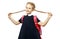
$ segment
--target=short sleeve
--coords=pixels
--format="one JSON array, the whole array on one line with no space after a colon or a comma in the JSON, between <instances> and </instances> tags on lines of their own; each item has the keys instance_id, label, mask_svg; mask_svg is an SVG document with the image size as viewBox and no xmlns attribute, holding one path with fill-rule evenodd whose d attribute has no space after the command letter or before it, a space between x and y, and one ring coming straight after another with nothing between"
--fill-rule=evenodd
<instances>
[{"instance_id":1,"label":"short sleeve","mask_svg":"<svg viewBox=\"0 0 60 39\"><path fill-rule=\"evenodd\" d=\"M21 23L22 23L21 17L18 21Z\"/></svg>"},{"instance_id":2,"label":"short sleeve","mask_svg":"<svg viewBox=\"0 0 60 39\"><path fill-rule=\"evenodd\" d=\"M22 23L24 18L24 16L22 16L19 20L20 23Z\"/></svg>"},{"instance_id":3,"label":"short sleeve","mask_svg":"<svg viewBox=\"0 0 60 39\"><path fill-rule=\"evenodd\" d=\"M40 22L40 21L37 17L37 21Z\"/></svg>"}]
</instances>

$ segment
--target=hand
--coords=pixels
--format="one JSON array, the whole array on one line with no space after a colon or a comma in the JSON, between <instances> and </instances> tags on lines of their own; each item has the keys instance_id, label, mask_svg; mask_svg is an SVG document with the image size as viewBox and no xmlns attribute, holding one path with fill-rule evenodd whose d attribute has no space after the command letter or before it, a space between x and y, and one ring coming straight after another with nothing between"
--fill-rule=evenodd
<instances>
[{"instance_id":1,"label":"hand","mask_svg":"<svg viewBox=\"0 0 60 39\"><path fill-rule=\"evenodd\" d=\"M14 13L9 13L8 16L9 17Z\"/></svg>"},{"instance_id":2,"label":"hand","mask_svg":"<svg viewBox=\"0 0 60 39\"><path fill-rule=\"evenodd\" d=\"M48 16L51 17L52 15L52 13L48 12Z\"/></svg>"}]
</instances>

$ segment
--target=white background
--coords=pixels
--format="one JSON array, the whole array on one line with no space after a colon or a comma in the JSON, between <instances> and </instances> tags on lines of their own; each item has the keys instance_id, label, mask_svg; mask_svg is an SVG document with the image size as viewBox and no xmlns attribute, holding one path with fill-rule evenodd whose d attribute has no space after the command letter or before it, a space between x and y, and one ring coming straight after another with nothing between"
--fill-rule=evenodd
<instances>
[{"instance_id":1,"label":"white background","mask_svg":"<svg viewBox=\"0 0 60 39\"><path fill-rule=\"evenodd\" d=\"M18 37L21 26L21 24L19 25L14 25L8 18L8 13L13 12L14 12L25 9L25 5L27 2L31 2L35 3L37 11L38 10L49 12L52 12L53 16L52 17L49 21L47 25L44 27L42 27L42 38L45 39L60 39L60 1L58 0L0 0L0 39L17 39ZM42 16L39 12L39 14L36 13L36 14L41 21L44 21L46 19L47 15L43 14ZM14 19L19 20L19 18L24 14L20 13L18 14L12 15Z\"/></svg>"}]
</instances>

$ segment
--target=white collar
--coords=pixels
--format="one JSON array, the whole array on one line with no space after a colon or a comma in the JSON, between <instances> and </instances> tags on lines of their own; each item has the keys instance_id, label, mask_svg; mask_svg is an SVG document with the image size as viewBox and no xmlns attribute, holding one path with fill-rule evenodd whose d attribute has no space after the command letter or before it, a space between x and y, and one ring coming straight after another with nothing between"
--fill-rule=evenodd
<instances>
[{"instance_id":1,"label":"white collar","mask_svg":"<svg viewBox=\"0 0 60 39\"><path fill-rule=\"evenodd\" d=\"M28 14L28 16L32 16L32 14ZM27 15L26 13L25 15Z\"/></svg>"},{"instance_id":2,"label":"white collar","mask_svg":"<svg viewBox=\"0 0 60 39\"><path fill-rule=\"evenodd\" d=\"M32 14L28 14L28 16L32 16Z\"/></svg>"}]
</instances>

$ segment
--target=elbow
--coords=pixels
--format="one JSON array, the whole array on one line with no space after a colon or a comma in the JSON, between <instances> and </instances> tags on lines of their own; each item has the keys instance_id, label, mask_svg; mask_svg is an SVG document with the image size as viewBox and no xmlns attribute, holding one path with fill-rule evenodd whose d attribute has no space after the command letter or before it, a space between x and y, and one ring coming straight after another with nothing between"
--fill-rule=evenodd
<instances>
[{"instance_id":1,"label":"elbow","mask_svg":"<svg viewBox=\"0 0 60 39\"><path fill-rule=\"evenodd\" d=\"M43 27L45 27L47 25L43 23L43 24L40 25Z\"/></svg>"},{"instance_id":2,"label":"elbow","mask_svg":"<svg viewBox=\"0 0 60 39\"><path fill-rule=\"evenodd\" d=\"M42 25L42 27L45 27L45 25Z\"/></svg>"},{"instance_id":3,"label":"elbow","mask_svg":"<svg viewBox=\"0 0 60 39\"><path fill-rule=\"evenodd\" d=\"M14 23L15 25L19 25L21 23Z\"/></svg>"},{"instance_id":4,"label":"elbow","mask_svg":"<svg viewBox=\"0 0 60 39\"><path fill-rule=\"evenodd\" d=\"M14 25L18 25L20 24L16 24Z\"/></svg>"},{"instance_id":5,"label":"elbow","mask_svg":"<svg viewBox=\"0 0 60 39\"><path fill-rule=\"evenodd\" d=\"M43 27L45 27L47 23L41 22L37 23Z\"/></svg>"},{"instance_id":6,"label":"elbow","mask_svg":"<svg viewBox=\"0 0 60 39\"><path fill-rule=\"evenodd\" d=\"M19 24L14 24L17 25Z\"/></svg>"}]
</instances>

